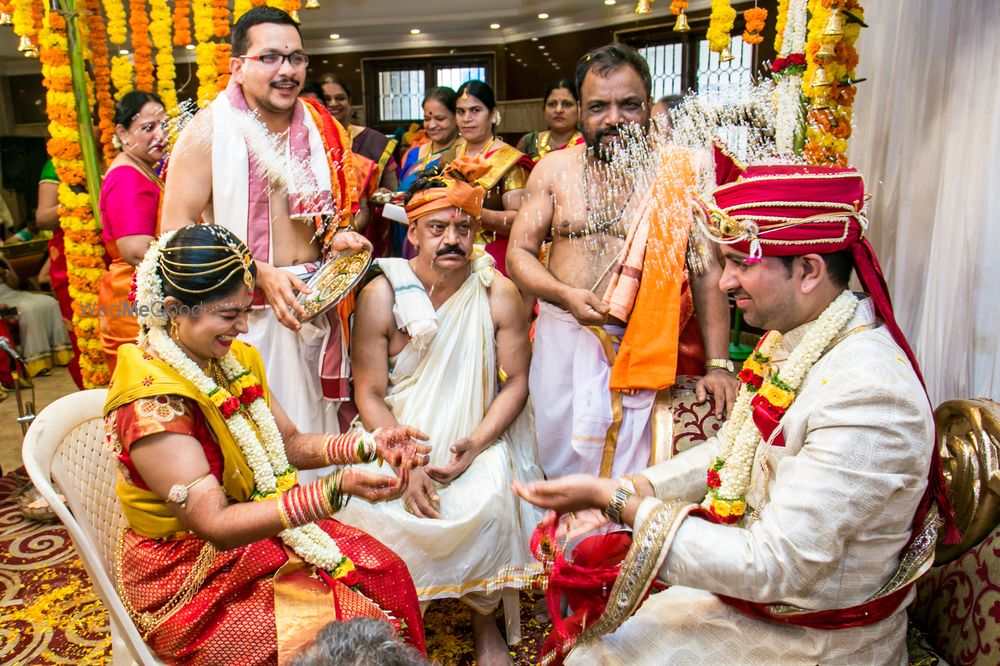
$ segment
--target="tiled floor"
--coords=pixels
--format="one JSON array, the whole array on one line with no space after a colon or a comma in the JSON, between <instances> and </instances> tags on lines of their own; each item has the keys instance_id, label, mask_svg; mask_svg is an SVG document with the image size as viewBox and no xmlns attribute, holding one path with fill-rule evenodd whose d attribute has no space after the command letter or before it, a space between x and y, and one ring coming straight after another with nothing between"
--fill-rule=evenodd
<instances>
[{"instance_id":1,"label":"tiled floor","mask_svg":"<svg viewBox=\"0 0 1000 666\"><path fill-rule=\"evenodd\" d=\"M0 404L0 468L6 473L22 466L21 455L22 430L16 420L19 414L15 395L12 391L6 393L6 398ZM50 376L35 378L35 413L39 412L48 404L61 397L77 390L66 368L55 368ZM22 399L26 402L32 399L30 389L22 389Z\"/></svg>"}]
</instances>

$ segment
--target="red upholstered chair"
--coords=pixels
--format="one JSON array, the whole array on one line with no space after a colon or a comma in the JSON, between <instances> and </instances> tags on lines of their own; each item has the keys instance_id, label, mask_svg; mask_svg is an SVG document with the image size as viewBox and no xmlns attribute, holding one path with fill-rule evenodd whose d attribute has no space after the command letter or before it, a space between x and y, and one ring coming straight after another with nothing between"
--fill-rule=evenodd
<instances>
[{"instance_id":1,"label":"red upholstered chair","mask_svg":"<svg viewBox=\"0 0 1000 666\"><path fill-rule=\"evenodd\" d=\"M678 376L673 386L658 393L651 416L653 445L650 458L650 465L655 464L706 441L717 433L723 421L713 416L714 402L711 398L703 404L696 404L695 386L699 378L694 376Z\"/></svg>"}]
</instances>

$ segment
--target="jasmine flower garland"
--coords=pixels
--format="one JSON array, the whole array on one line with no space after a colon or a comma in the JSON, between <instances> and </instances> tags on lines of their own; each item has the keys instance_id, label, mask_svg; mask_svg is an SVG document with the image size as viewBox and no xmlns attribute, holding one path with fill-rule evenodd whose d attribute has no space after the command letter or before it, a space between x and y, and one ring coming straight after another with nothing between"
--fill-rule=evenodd
<instances>
[{"instance_id":1,"label":"jasmine flower garland","mask_svg":"<svg viewBox=\"0 0 1000 666\"><path fill-rule=\"evenodd\" d=\"M762 441L761 434L753 419L754 406L763 402L767 409L779 418L792 403L803 380L824 351L853 316L858 302L852 292L845 290L822 313L790 355L779 373L770 373L770 358L781 343L782 337L778 331L768 332L744 364L739 376L742 384L730 418L720 436L720 450L707 472L707 493L701 504L724 523L735 523L741 519L746 509L746 491L749 485L755 453Z\"/></svg>"}]
</instances>

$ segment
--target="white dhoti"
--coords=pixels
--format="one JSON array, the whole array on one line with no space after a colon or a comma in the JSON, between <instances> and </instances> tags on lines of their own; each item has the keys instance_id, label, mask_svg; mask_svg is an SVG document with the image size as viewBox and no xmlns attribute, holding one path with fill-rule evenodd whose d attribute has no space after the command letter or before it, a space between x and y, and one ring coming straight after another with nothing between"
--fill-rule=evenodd
<instances>
[{"instance_id":1,"label":"white dhoti","mask_svg":"<svg viewBox=\"0 0 1000 666\"><path fill-rule=\"evenodd\" d=\"M299 331L291 331L280 322L268 306L251 312L248 322L248 332L239 338L252 345L259 351L267 373L269 390L301 433L340 433L337 411L341 403L324 399L319 372L321 358L329 328L328 318L318 317L308 323L303 323ZM336 469L330 467L317 470L299 470L299 482L306 483ZM282 267L305 280L314 265Z\"/></svg>"},{"instance_id":2,"label":"white dhoti","mask_svg":"<svg viewBox=\"0 0 1000 666\"><path fill-rule=\"evenodd\" d=\"M547 302L540 301L536 323L533 355L529 377L530 397L535 419L539 457L546 476L551 479L575 473L599 475L604 456L613 456L610 476L615 477L645 469L650 462L651 430L650 417L656 392L647 389L614 397L609 387L612 364L624 327L582 327L571 314Z\"/></svg>"},{"instance_id":3,"label":"white dhoti","mask_svg":"<svg viewBox=\"0 0 1000 666\"><path fill-rule=\"evenodd\" d=\"M441 519L418 518L406 511L402 500L372 505L356 499L336 515L338 520L362 528L405 560L421 601L458 596L481 613L495 609L503 587L518 587L517 571L533 563L528 543L539 512L517 498L509 488L514 477L527 482L540 477L540 471L534 462L532 428L525 412L495 443L481 453L464 473L449 484L438 487ZM429 435L430 465L446 465L452 444L474 432L498 392L494 333L486 286L494 271L488 267L472 274L457 293L436 311L439 326L424 349L418 351L412 339L390 363L386 404L398 423L416 427ZM372 465L365 468L384 474L390 470ZM422 299L428 297L417 283Z\"/></svg>"}]
</instances>

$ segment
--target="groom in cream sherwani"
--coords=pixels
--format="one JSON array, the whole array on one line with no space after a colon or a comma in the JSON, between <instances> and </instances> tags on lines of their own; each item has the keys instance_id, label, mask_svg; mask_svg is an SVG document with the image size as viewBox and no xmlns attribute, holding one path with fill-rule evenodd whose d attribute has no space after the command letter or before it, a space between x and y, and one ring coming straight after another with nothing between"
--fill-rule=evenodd
<instances>
[{"instance_id":1,"label":"groom in cream sherwani","mask_svg":"<svg viewBox=\"0 0 1000 666\"><path fill-rule=\"evenodd\" d=\"M373 429L398 423L416 426L429 435L432 452L429 466L410 474L409 486L402 499L377 506L357 501L338 514L338 520L364 527L406 561L422 601L457 596L473 609L473 628L478 664L510 664L509 654L491 615L499 603L504 574L531 561L527 541L537 517L530 505L521 505L509 489L513 480L541 478L534 456L534 438L524 413L528 390L527 374L531 356L527 320L517 287L493 268L493 258L474 246L485 191L471 184L488 166L478 160L457 160L440 176L418 179L408 195L409 240L419 252L413 259L383 259L378 262L383 273L362 291L357 307L352 358L356 403L365 427Z\"/></svg>"}]
</instances>

